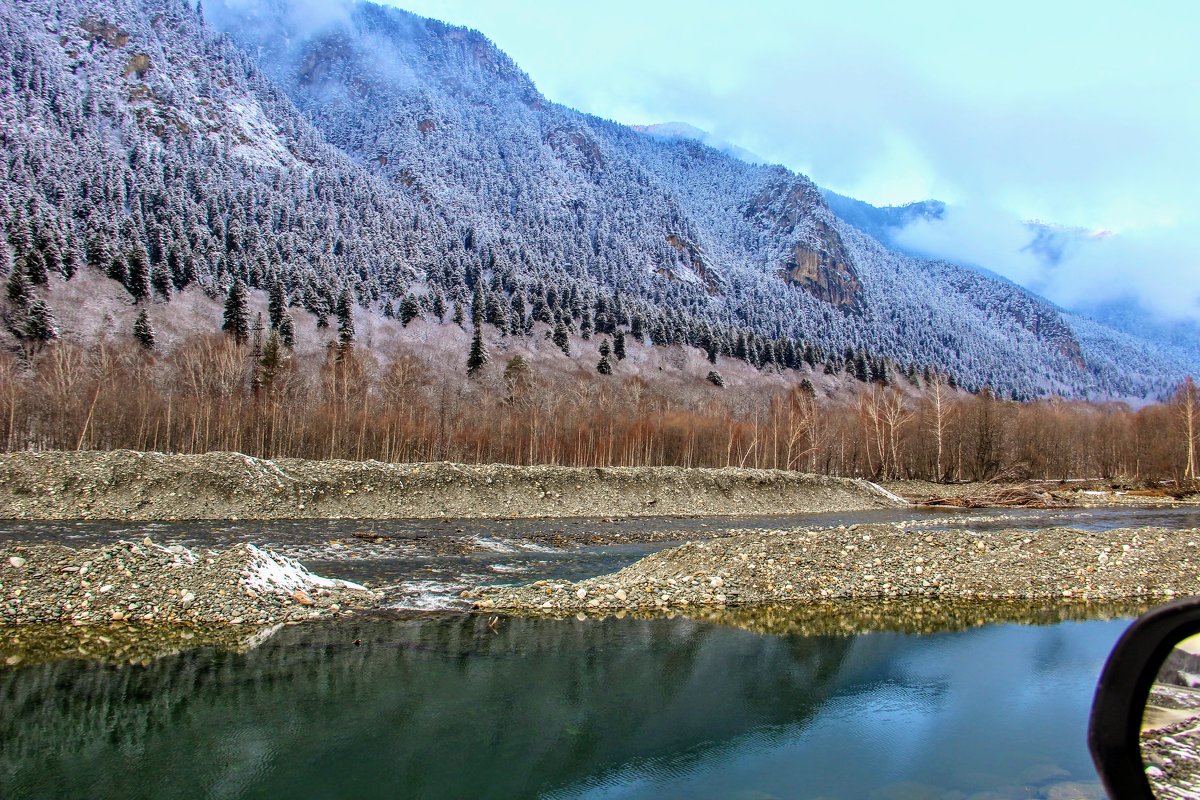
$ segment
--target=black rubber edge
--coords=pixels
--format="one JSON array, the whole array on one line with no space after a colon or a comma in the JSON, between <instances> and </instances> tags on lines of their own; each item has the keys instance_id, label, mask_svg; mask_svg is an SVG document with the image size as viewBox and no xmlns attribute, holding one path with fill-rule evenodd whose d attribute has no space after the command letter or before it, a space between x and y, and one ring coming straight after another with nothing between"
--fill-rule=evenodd
<instances>
[{"instance_id":1,"label":"black rubber edge","mask_svg":"<svg viewBox=\"0 0 1200 800\"><path fill-rule=\"evenodd\" d=\"M1200 597L1187 597L1152 609L1141 616L1123 633L1106 662L1096 689L1089 725L1088 742L1093 761L1111 800L1154 800L1141 755L1139 740L1143 712L1150 689L1162 664L1177 643L1200 631Z\"/></svg>"}]
</instances>

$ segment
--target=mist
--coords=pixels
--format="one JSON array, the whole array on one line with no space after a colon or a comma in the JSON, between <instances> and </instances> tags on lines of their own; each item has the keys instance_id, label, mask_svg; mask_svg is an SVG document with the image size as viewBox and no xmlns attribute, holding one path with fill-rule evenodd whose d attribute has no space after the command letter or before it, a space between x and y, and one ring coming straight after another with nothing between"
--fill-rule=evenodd
<instances>
[{"instance_id":1,"label":"mist","mask_svg":"<svg viewBox=\"0 0 1200 800\"><path fill-rule=\"evenodd\" d=\"M1108 303L1131 300L1163 320L1200 320L1200 259L1196 245L1200 232L1195 226L1169 225L1121 231L1049 228L1045 236L1054 246L1052 254L1034 244L1037 235L1028 223L1003 210L982 204L949 205L942 220L920 220L897 232L892 241L904 249L930 257L985 268L1045 296L1056 304L1071 309L1086 309Z\"/></svg>"},{"instance_id":2,"label":"mist","mask_svg":"<svg viewBox=\"0 0 1200 800\"><path fill-rule=\"evenodd\" d=\"M254 24L261 10L275 6L283 6L288 9L287 18L290 34L304 37L308 37L349 22L352 8L361 0L206 0L205 13L209 23L219 30L227 30L235 25ZM260 18L257 24L263 24Z\"/></svg>"}]
</instances>

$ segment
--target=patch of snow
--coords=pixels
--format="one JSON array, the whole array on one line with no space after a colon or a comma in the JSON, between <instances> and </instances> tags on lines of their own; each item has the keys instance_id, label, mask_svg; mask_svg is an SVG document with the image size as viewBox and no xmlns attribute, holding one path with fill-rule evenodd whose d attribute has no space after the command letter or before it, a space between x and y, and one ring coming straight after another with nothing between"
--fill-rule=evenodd
<instances>
[{"instance_id":1,"label":"patch of snow","mask_svg":"<svg viewBox=\"0 0 1200 800\"><path fill-rule=\"evenodd\" d=\"M874 482L863 480L862 483L870 490L899 505L904 506L910 505L907 501Z\"/></svg>"},{"instance_id":2,"label":"patch of snow","mask_svg":"<svg viewBox=\"0 0 1200 800\"><path fill-rule=\"evenodd\" d=\"M241 141L232 147L231 151L251 163L261 167L284 168L299 166L295 158L281 140L277 129L267 118L259 105L244 101L237 101L229 104L229 111L232 118L237 121Z\"/></svg>"},{"instance_id":3,"label":"patch of snow","mask_svg":"<svg viewBox=\"0 0 1200 800\"><path fill-rule=\"evenodd\" d=\"M294 591L314 588L359 590L367 591L364 586L348 581L317 576L295 560L251 545L245 545L250 555L248 572L244 574L242 582L247 587L261 593L280 594L288 594Z\"/></svg>"}]
</instances>

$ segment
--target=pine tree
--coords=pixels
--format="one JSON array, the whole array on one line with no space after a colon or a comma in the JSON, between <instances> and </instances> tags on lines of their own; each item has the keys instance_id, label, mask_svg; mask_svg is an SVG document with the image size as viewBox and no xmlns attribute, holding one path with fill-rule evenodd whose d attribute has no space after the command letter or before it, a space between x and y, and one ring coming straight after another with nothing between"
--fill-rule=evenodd
<instances>
[{"instance_id":1,"label":"pine tree","mask_svg":"<svg viewBox=\"0 0 1200 800\"><path fill-rule=\"evenodd\" d=\"M97 270L107 272L111 266L111 258L104 238L98 235L96 235L88 239L85 249L85 256L88 265Z\"/></svg>"},{"instance_id":2,"label":"pine tree","mask_svg":"<svg viewBox=\"0 0 1200 800\"><path fill-rule=\"evenodd\" d=\"M723 388L725 384L723 379L719 372L712 370L706 375L706 380L718 388Z\"/></svg>"},{"instance_id":3,"label":"pine tree","mask_svg":"<svg viewBox=\"0 0 1200 800\"><path fill-rule=\"evenodd\" d=\"M128 267L124 256L117 254L112 257L109 262L106 274L110 279L115 280L123 284L127 284L128 278Z\"/></svg>"},{"instance_id":4,"label":"pine tree","mask_svg":"<svg viewBox=\"0 0 1200 800\"><path fill-rule=\"evenodd\" d=\"M385 318L390 319L396 318L395 311L392 302L389 300L384 303L382 311Z\"/></svg>"},{"instance_id":5,"label":"pine tree","mask_svg":"<svg viewBox=\"0 0 1200 800\"><path fill-rule=\"evenodd\" d=\"M9 303L15 308L23 311L28 307L30 300L30 287L24 271L19 269L13 269L6 285L6 293Z\"/></svg>"},{"instance_id":6,"label":"pine tree","mask_svg":"<svg viewBox=\"0 0 1200 800\"><path fill-rule=\"evenodd\" d=\"M863 383L869 382L870 378L870 373L865 356L860 353L853 359L853 370L855 379Z\"/></svg>"},{"instance_id":7,"label":"pine tree","mask_svg":"<svg viewBox=\"0 0 1200 800\"><path fill-rule=\"evenodd\" d=\"M597 365L597 372L602 375L612 375L612 367L610 363L609 358L611 351L608 341L606 339L601 341L599 348L600 359Z\"/></svg>"},{"instance_id":8,"label":"pine tree","mask_svg":"<svg viewBox=\"0 0 1200 800\"><path fill-rule=\"evenodd\" d=\"M706 358L714 367L718 361L718 345L715 338L716 337L708 336L703 344L706 351Z\"/></svg>"},{"instance_id":9,"label":"pine tree","mask_svg":"<svg viewBox=\"0 0 1200 800\"><path fill-rule=\"evenodd\" d=\"M787 368L793 370L799 369L800 365L800 358L794 343L792 340L788 339L783 343L782 365Z\"/></svg>"},{"instance_id":10,"label":"pine tree","mask_svg":"<svg viewBox=\"0 0 1200 800\"><path fill-rule=\"evenodd\" d=\"M224 306L224 318L222 330L231 335L238 345L246 344L249 334L248 307L246 289L239 279L235 279L230 286Z\"/></svg>"},{"instance_id":11,"label":"pine tree","mask_svg":"<svg viewBox=\"0 0 1200 800\"><path fill-rule=\"evenodd\" d=\"M613 343L613 353L618 361L623 361L626 357L626 350L625 333L623 329L618 329L614 336Z\"/></svg>"},{"instance_id":12,"label":"pine tree","mask_svg":"<svg viewBox=\"0 0 1200 800\"><path fill-rule=\"evenodd\" d=\"M631 334L636 341L643 344L645 343L645 338L644 321L641 316L634 314L631 320Z\"/></svg>"},{"instance_id":13,"label":"pine tree","mask_svg":"<svg viewBox=\"0 0 1200 800\"><path fill-rule=\"evenodd\" d=\"M555 325L552 337L554 344L560 348L565 355L570 356L570 348L569 333L565 324L560 318Z\"/></svg>"},{"instance_id":14,"label":"pine tree","mask_svg":"<svg viewBox=\"0 0 1200 800\"><path fill-rule=\"evenodd\" d=\"M293 316L289 313L285 311L281 318L278 330L282 344L289 349L293 349L295 345L295 330Z\"/></svg>"},{"instance_id":15,"label":"pine tree","mask_svg":"<svg viewBox=\"0 0 1200 800\"><path fill-rule=\"evenodd\" d=\"M126 284L127 289L136 303L146 299L150 294L149 265L147 253L139 244L131 251L128 261L128 274Z\"/></svg>"},{"instance_id":16,"label":"pine tree","mask_svg":"<svg viewBox=\"0 0 1200 800\"><path fill-rule=\"evenodd\" d=\"M256 377L256 387L263 389L270 389L281 367L285 357L283 350L282 332L273 329L268 335L262 349L262 353L258 363L258 369Z\"/></svg>"},{"instance_id":17,"label":"pine tree","mask_svg":"<svg viewBox=\"0 0 1200 800\"><path fill-rule=\"evenodd\" d=\"M71 249L67 249L62 253L61 262L61 271L65 279L69 281L73 278L76 273L78 264L75 254Z\"/></svg>"},{"instance_id":18,"label":"pine tree","mask_svg":"<svg viewBox=\"0 0 1200 800\"><path fill-rule=\"evenodd\" d=\"M871 361L870 368L870 375L872 383L878 383L882 385L886 385L890 382L889 378L887 365L883 358Z\"/></svg>"},{"instance_id":19,"label":"pine tree","mask_svg":"<svg viewBox=\"0 0 1200 800\"><path fill-rule=\"evenodd\" d=\"M26 341L39 345L47 341L57 338L59 334L58 324L48 304L41 298L33 298L29 304L24 324L23 337Z\"/></svg>"},{"instance_id":20,"label":"pine tree","mask_svg":"<svg viewBox=\"0 0 1200 800\"><path fill-rule=\"evenodd\" d=\"M34 249L25 257L25 269L29 277L30 281L33 285L44 286L48 284L48 271L46 261L41 251Z\"/></svg>"},{"instance_id":21,"label":"pine tree","mask_svg":"<svg viewBox=\"0 0 1200 800\"><path fill-rule=\"evenodd\" d=\"M486 299L484 293L482 281L476 282L474 294L472 301L472 325L477 328L482 325L486 317Z\"/></svg>"},{"instance_id":22,"label":"pine tree","mask_svg":"<svg viewBox=\"0 0 1200 800\"><path fill-rule=\"evenodd\" d=\"M441 292L438 291L433 294L432 308L432 312L437 319L439 324L444 322L447 308L446 307L445 299Z\"/></svg>"},{"instance_id":23,"label":"pine tree","mask_svg":"<svg viewBox=\"0 0 1200 800\"><path fill-rule=\"evenodd\" d=\"M419 303L415 297L407 294L401 302L399 312L399 318L403 326L407 326L411 322L422 317L422 311Z\"/></svg>"},{"instance_id":24,"label":"pine tree","mask_svg":"<svg viewBox=\"0 0 1200 800\"><path fill-rule=\"evenodd\" d=\"M270 327L274 330L279 330L287 306L282 281L277 279L272 282L268 291L268 312Z\"/></svg>"},{"instance_id":25,"label":"pine tree","mask_svg":"<svg viewBox=\"0 0 1200 800\"><path fill-rule=\"evenodd\" d=\"M471 345L467 361L467 376L474 377L489 361L489 354L482 337L482 325L475 326Z\"/></svg>"},{"instance_id":26,"label":"pine tree","mask_svg":"<svg viewBox=\"0 0 1200 800\"><path fill-rule=\"evenodd\" d=\"M147 350L154 350L156 343L156 339L154 330L148 316L147 311L143 308L136 317L133 327L133 335L140 345Z\"/></svg>"},{"instance_id":27,"label":"pine tree","mask_svg":"<svg viewBox=\"0 0 1200 800\"><path fill-rule=\"evenodd\" d=\"M461 327L463 326L465 321L464 310L460 302L455 302L453 308L452 322Z\"/></svg>"},{"instance_id":28,"label":"pine tree","mask_svg":"<svg viewBox=\"0 0 1200 800\"><path fill-rule=\"evenodd\" d=\"M169 300L171 295L171 283L168 273L160 266L151 269L150 283L155 293L165 300Z\"/></svg>"},{"instance_id":29,"label":"pine tree","mask_svg":"<svg viewBox=\"0 0 1200 800\"><path fill-rule=\"evenodd\" d=\"M338 328L338 336L339 344L344 347L352 344L355 339L355 329L353 315L353 303L348 289L343 289L339 296L337 306Z\"/></svg>"}]
</instances>

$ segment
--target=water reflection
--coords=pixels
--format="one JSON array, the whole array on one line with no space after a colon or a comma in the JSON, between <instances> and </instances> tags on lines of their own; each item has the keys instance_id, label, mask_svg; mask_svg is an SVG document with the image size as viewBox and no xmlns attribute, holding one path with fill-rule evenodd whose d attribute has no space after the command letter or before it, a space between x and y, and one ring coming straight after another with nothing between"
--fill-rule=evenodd
<instances>
[{"instance_id":1,"label":"water reflection","mask_svg":"<svg viewBox=\"0 0 1200 800\"><path fill-rule=\"evenodd\" d=\"M1029 797L1047 791L1048 782L1093 782L1082 734L1095 675L1124 622L1095 621L1036 627L996 625L956 633L809 635L804 623L785 635L765 635L749 629L785 626L732 617L730 625L691 619L530 620L461 616L284 628L254 650L240 653L205 647L132 668L68 661L0 671L0 796L14 797L378 797L397 798L622 797L930 797L1015 785Z\"/></svg>"}]
</instances>

